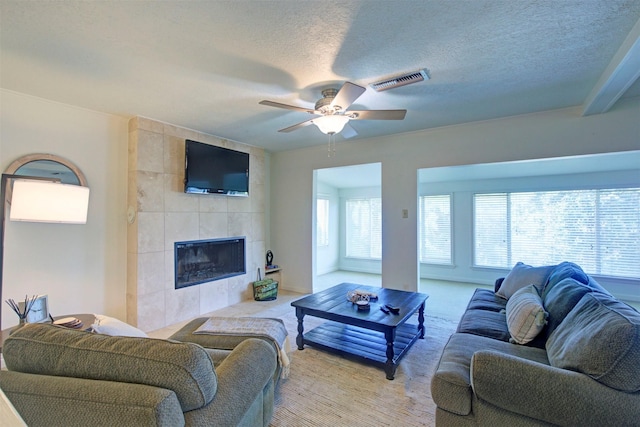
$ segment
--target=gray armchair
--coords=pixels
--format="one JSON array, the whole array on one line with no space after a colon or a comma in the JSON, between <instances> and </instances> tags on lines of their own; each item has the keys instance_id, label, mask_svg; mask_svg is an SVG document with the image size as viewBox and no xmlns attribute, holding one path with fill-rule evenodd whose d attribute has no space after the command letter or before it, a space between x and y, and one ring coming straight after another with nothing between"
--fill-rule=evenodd
<instances>
[{"instance_id":1,"label":"gray armchair","mask_svg":"<svg viewBox=\"0 0 640 427\"><path fill-rule=\"evenodd\" d=\"M42 324L31 324L17 330L4 344L3 353L8 370L0 372L0 386L28 425L103 426L268 426L273 412L274 374L278 369L274 347L262 340L246 338L233 349L226 351L208 349L198 344L147 338L115 337Z\"/></svg>"}]
</instances>

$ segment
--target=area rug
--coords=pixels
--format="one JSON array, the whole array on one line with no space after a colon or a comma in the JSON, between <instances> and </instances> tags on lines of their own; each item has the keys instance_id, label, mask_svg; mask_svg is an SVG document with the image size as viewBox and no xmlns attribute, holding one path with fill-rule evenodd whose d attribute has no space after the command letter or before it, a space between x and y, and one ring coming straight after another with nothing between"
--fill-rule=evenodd
<instances>
[{"instance_id":1,"label":"area rug","mask_svg":"<svg viewBox=\"0 0 640 427\"><path fill-rule=\"evenodd\" d=\"M430 394L430 381L444 346L456 327L454 321L426 316L425 321L425 339L417 341L400 363L394 380L387 380L383 369L307 346L302 352L294 348L291 354L291 372L289 378L280 382L276 391L274 414L270 425L274 427L293 426L297 427L344 426L354 427L391 426L435 426L435 405ZM297 333L296 315L292 312L282 316L293 344ZM324 321L306 315L304 325L306 331ZM418 323L415 315L409 322Z\"/></svg>"}]
</instances>

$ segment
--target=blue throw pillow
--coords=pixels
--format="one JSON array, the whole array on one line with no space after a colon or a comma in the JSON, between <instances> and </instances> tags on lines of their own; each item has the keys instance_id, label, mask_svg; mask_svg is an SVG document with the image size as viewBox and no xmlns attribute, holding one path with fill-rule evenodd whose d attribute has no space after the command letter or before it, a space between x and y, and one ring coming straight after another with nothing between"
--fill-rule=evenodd
<instances>
[{"instance_id":1,"label":"blue throw pillow","mask_svg":"<svg viewBox=\"0 0 640 427\"><path fill-rule=\"evenodd\" d=\"M557 284L561 281L567 278L571 278L581 283L585 284L589 284L589 276L583 271L581 267L576 264L569 262L562 262L556 266L550 274L546 283L543 288L542 299L546 300L546 294Z\"/></svg>"}]
</instances>

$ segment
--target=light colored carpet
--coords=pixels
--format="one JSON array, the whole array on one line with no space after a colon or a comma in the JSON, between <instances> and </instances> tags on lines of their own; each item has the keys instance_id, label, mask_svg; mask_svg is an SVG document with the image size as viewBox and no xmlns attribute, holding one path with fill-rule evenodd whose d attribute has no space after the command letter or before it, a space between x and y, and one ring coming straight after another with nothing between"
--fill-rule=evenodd
<instances>
[{"instance_id":1,"label":"light colored carpet","mask_svg":"<svg viewBox=\"0 0 640 427\"><path fill-rule=\"evenodd\" d=\"M435 405L430 394L430 381L444 346L456 327L456 323L450 320L427 316L425 320L425 339L417 341L402 360L396 372L395 380L387 380L383 369L307 346L300 352L294 344L297 333L297 321L292 309L277 316L284 320L290 335L292 345L290 378L281 381L276 392L275 409L271 427L293 426L297 427L344 426L354 427L389 426L435 426ZM306 331L320 324L324 320L306 316L304 322ZM409 321L417 324L417 315Z\"/></svg>"},{"instance_id":2,"label":"light colored carpet","mask_svg":"<svg viewBox=\"0 0 640 427\"><path fill-rule=\"evenodd\" d=\"M295 310L289 303L305 295L281 291L277 300L262 302L247 301L207 314L214 316L246 316L280 318L286 323L292 348L290 378L280 381L276 393L275 410L270 427L334 427L435 426L435 406L430 393L430 381L444 346L457 325L460 316L454 311L448 313L442 310L446 317L432 308L434 301L430 298L427 302L425 322L425 339L416 342L401 362L392 381L387 380L383 369L318 350L308 345L303 351L298 351L295 342L297 327ZM183 326L187 321L150 333L154 338L166 338ZM307 315L304 322L307 331L324 321ZM417 315L409 321L417 325ZM436 316L430 316L430 312L436 312Z\"/></svg>"}]
</instances>

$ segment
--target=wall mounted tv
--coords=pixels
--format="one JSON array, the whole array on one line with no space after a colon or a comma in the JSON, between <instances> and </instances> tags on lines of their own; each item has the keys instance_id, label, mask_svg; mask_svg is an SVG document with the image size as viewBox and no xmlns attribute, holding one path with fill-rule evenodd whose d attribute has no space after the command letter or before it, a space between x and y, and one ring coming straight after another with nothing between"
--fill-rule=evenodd
<instances>
[{"instance_id":1,"label":"wall mounted tv","mask_svg":"<svg viewBox=\"0 0 640 427\"><path fill-rule=\"evenodd\" d=\"M202 143L190 140L185 140L185 172L184 189L185 193L208 194L217 194L233 196L248 196L249 186L249 154L225 148Z\"/></svg>"}]
</instances>

